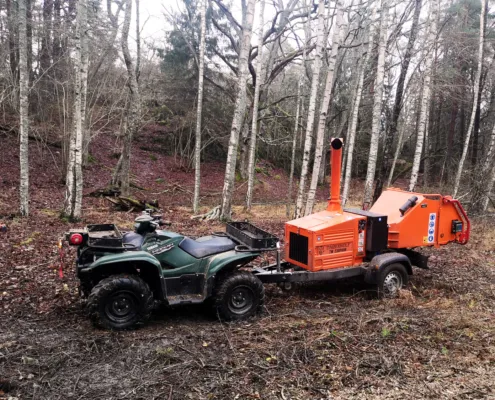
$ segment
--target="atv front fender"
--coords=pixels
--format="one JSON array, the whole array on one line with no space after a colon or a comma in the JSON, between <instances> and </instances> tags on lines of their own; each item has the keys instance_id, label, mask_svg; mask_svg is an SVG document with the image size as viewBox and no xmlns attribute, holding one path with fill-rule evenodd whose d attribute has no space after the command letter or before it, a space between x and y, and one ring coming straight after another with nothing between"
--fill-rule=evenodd
<instances>
[{"instance_id":1,"label":"atv front fender","mask_svg":"<svg viewBox=\"0 0 495 400\"><path fill-rule=\"evenodd\" d=\"M103 278L108 276L125 273L138 274L151 288L156 298L162 298L164 293L161 281L163 274L160 262L152 255L144 251L133 251L107 255L100 258L90 265L79 270L79 275L82 281L87 280L92 281L94 284Z\"/></svg>"},{"instance_id":2,"label":"atv front fender","mask_svg":"<svg viewBox=\"0 0 495 400\"><path fill-rule=\"evenodd\" d=\"M87 267L81 269L81 273L89 273L110 265L121 264L134 264L136 265L149 264L155 268L159 273L160 277L162 275L162 271L160 263L153 255L144 251L135 251L131 252L126 252L115 254L108 255L98 258L95 262L91 264Z\"/></svg>"}]
</instances>

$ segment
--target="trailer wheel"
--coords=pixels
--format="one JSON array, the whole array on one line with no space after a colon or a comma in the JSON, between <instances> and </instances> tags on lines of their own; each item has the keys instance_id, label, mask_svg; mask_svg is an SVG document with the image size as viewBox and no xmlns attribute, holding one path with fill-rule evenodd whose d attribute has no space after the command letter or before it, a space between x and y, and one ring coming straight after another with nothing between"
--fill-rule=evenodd
<instances>
[{"instance_id":1,"label":"trailer wheel","mask_svg":"<svg viewBox=\"0 0 495 400\"><path fill-rule=\"evenodd\" d=\"M90 317L95 325L99 327L114 330L124 330L134 328L141 324L145 323L150 317L153 304L153 296L151 290L144 280L137 276L125 274L111 276L102 280L93 288L88 299L88 308Z\"/></svg>"},{"instance_id":2,"label":"trailer wheel","mask_svg":"<svg viewBox=\"0 0 495 400\"><path fill-rule=\"evenodd\" d=\"M408 274L406 269L403 264L398 263L394 263L387 266L381 271L379 275L378 280L376 287L376 291L379 298L394 298L398 297L400 289L406 286L408 282Z\"/></svg>"},{"instance_id":3,"label":"trailer wheel","mask_svg":"<svg viewBox=\"0 0 495 400\"><path fill-rule=\"evenodd\" d=\"M219 282L215 290L214 300L216 311L220 318L229 321L246 319L257 313L261 308L264 302L264 288L262 282L250 272L243 271L239 271L225 277L222 281Z\"/></svg>"}]
</instances>

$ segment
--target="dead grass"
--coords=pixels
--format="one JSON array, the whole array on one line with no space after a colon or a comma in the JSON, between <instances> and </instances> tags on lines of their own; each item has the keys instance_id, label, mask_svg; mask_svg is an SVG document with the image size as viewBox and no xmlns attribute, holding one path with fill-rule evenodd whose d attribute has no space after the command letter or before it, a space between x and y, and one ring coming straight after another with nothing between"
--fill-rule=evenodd
<instances>
[{"instance_id":1,"label":"dead grass","mask_svg":"<svg viewBox=\"0 0 495 400\"><path fill-rule=\"evenodd\" d=\"M0 387L4 397L51 399L302 399L423 399L427 398L468 399L494 398L495 348L494 342L495 266L493 221L474 221L472 240L467 246L453 245L425 251L431 254L431 270L416 270L409 288L396 300L371 300L363 291L362 285L352 282L300 285L288 293L268 284L265 311L259 318L236 324L221 324L206 307L157 308L149 325L134 332L115 333L93 329L85 315L77 295L77 281L72 270L67 270L65 280L56 279L57 253L54 245L59 234L71 227L40 212L31 222L17 221L3 240L0 262ZM235 219L245 218L282 237L286 211L283 205L256 206L248 214L240 207L234 207ZM173 221L172 229L194 237L225 229L222 224L191 220L189 207L172 207L164 209L164 218ZM133 214L111 212L97 202L85 211L86 220L79 224L109 221L128 227L132 226ZM29 236L33 242L19 246ZM49 226L41 235L30 235Z\"/></svg>"}]
</instances>

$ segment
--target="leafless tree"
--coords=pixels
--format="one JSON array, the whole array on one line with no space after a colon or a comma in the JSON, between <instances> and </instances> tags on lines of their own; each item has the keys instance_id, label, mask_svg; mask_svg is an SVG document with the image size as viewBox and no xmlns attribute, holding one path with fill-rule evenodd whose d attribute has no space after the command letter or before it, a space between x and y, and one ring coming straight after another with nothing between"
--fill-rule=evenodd
<instances>
[{"instance_id":1,"label":"leafless tree","mask_svg":"<svg viewBox=\"0 0 495 400\"><path fill-rule=\"evenodd\" d=\"M202 0L201 9L201 32L199 62L198 85L198 99L197 106L195 146L195 178L194 189L193 210L194 214L198 212L199 205L201 172L201 124L202 118L203 96L204 65L204 58L206 42L206 18L207 0Z\"/></svg>"},{"instance_id":2,"label":"leafless tree","mask_svg":"<svg viewBox=\"0 0 495 400\"><path fill-rule=\"evenodd\" d=\"M310 154L313 143L313 131L316 106L316 100L318 89L322 55L325 33L325 11L324 0L320 0L318 7L318 29L317 33L315 59L313 65L313 70L311 84L311 89L308 109L307 122L305 134L304 149L300 180L299 185L296 203L295 217L297 218L303 215L304 198L306 183L310 158Z\"/></svg>"},{"instance_id":3,"label":"leafless tree","mask_svg":"<svg viewBox=\"0 0 495 400\"><path fill-rule=\"evenodd\" d=\"M128 195L130 183L129 179L132 139L138 132L140 124L140 112L141 108L139 87L137 79L135 66L129 50L128 40L132 11L132 0L125 0L125 13L122 31L121 46L128 77L127 81L127 85L129 89L129 96L127 104L126 122L124 125L122 152L113 176L112 183L119 186L124 195Z\"/></svg>"},{"instance_id":4,"label":"leafless tree","mask_svg":"<svg viewBox=\"0 0 495 400\"><path fill-rule=\"evenodd\" d=\"M239 135L246 107L246 89L248 70L248 62L254 14L255 0L248 0L243 10L244 18L237 69L238 69L238 87L228 149L226 169L222 196L221 219L230 219L231 215L232 198L235 180L235 174L237 155L237 149L239 141Z\"/></svg>"},{"instance_id":5,"label":"leafless tree","mask_svg":"<svg viewBox=\"0 0 495 400\"><path fill-rule=\"evenodd\" d=\"M261 83L262 70L263 40L263 24L264 18L265 0L260 0L259 15L259 23L260 25L258 35L258 63L256 69L256 80L253 104L253 112L251 132L251 137L249 151L248 174L248 186L246 200L246 206L248 210L251 209L253 192L255 167L256 143L258 128L258 118L259 98Z\"/></svg>"},{"instance_id":6,"label":"leafless tree","mask_svg":"<svg viewBox=\"0 0 495 400\"><path fill-rule=\"evenodd\" d=\"M29 120L28 85L29 79L27 55L27 38L26 15L26 0L19 0L19 12L18 16L19 32L19 101L20 123L20 212L22 216L29 216L29 151L28 147L29 125Z\"/></svg>"},{"instance_id":7,"label":"leafless tree","mask_svg":"<svg viewBox=\"0 0 495 400\"><path fill-rule=\"evenodd\" d=\"M388 0L382 0L381 4L380 29L378 48L378 57L377 70L374 88L372 127L371 140L369 152L367 172L365 183L363 204L364 208L368 208L371 204L378 153L378 144L381 127L382 105L383 88L384 80L385 57L385 53L387 45L388 31L388 15L389 11Z\"/></svg>"}]
</instances>

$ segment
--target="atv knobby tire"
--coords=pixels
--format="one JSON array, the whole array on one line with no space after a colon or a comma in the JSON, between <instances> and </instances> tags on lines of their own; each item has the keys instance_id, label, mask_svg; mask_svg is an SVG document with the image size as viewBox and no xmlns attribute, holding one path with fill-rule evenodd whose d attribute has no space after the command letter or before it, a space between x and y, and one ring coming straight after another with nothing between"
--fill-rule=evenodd
<instances>
[{"instance_id":1,"label":"atv knobby tire","mask_svg":"<svg viewBox=\"0 0 495 400\"><path fill-rule=\"evenodd\" d=\"M217 285L214 296L214 305L217 313L220 319L230 321L246 319L254 315L260 310L264 303L264 288L262 282L251 273L243 271L238 271L224 277Z\"/></svg>"},{"instance_id":2,"label":"atv knobby tire","mask_svg":"<svg viewBox=\"0 0 495 400\"><path fill-rule=\"evenodd\" d=\"M127 274L121 274L108 277L100 281L92 290L88 298L88 308L90 317L94 324L99 327L114 330L123 330L135 328L139 325L145 323L150 317L153 304L153 295L148 285L138 276Z\"/></svg>"}]
</instances>

